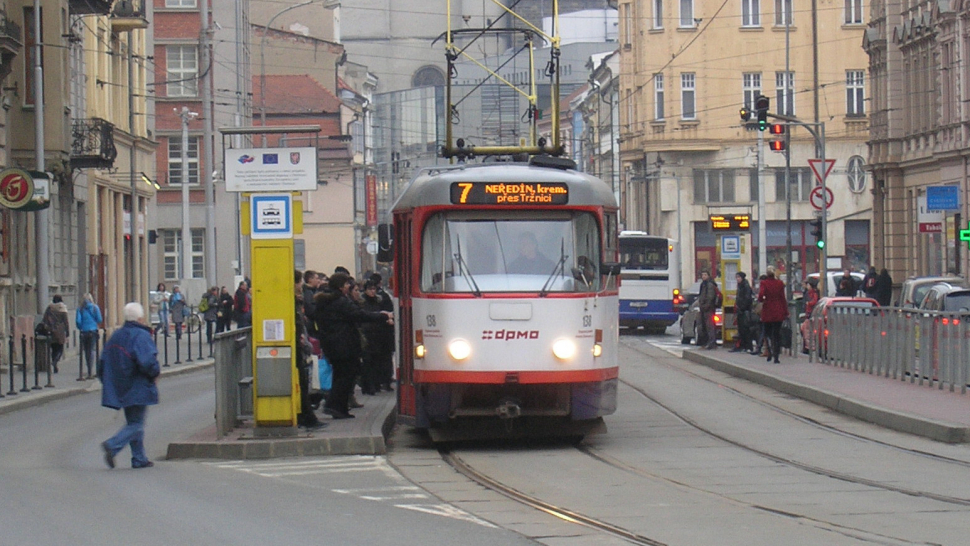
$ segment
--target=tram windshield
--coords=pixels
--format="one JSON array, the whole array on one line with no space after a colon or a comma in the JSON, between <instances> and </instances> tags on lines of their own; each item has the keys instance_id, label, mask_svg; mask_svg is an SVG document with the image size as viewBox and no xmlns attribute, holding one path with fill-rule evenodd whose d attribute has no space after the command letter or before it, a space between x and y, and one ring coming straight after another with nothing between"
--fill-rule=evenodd
<instances>
[{"instance_id":1,"label":"tram windshield","mask_svg":"<svg viewBox=\"0 0 970 546\"><path fill-rule=\"evenodd\" d=\"M423 230L421 288L425 292L514 292L529 291L552 292L589 292L599 290L600 231L594 214L579 212L547 211L543 213L529 211L528 215L505 211L493 213L448 212L436 215L429 219Z\"/></svg>"}]
</instances>

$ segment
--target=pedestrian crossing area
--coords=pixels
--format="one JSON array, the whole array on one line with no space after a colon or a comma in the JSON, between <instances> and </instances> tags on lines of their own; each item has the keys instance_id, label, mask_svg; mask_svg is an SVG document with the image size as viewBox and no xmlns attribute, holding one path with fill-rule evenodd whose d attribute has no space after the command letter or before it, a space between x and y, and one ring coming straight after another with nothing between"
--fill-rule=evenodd
<instances>
[{"instance_id":1,"label":"pedestrian crossing area","mask_svg":"<svg viewBox=\"0 0 970 546\"><path fill-rule=\"evenodd\" d=\"M489 528L497 528L493 524L478 518L452 505L443 503L420 487L408 481L382 457L364 456L309 458L263 461L224 461L203 463L207 466L270 478L297 481L301 483L326 487L335 493L354 497L362 500L386 503L398 508L474 523ZM339 481L356 484L366 484L366 487L333 487L334 483ZM326 482L313 482L315 476Z\"/></svg>"}]
</instances>

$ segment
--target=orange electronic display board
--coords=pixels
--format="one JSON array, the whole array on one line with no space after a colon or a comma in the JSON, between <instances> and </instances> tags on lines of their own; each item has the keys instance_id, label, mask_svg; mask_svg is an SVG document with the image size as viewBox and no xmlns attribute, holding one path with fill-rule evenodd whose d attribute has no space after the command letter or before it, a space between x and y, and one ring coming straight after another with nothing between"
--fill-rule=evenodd
<instances>
[{"instance_id":1,"label":"orange electronic display board","mask_svg":"<svg viewBox=\"0 0 970 546\"><path fill-rule=\"evenodd\" d=\"M563 205L568 204L568 187L566 183L546 182L516 182L512 183L504 182L456 182L451 184L450 191L450 196L452 204L471 205Z\"/></svg>"},{"instance_id":2,"label":"orange electronic display board","mask_svg":"<svg viewBox=\"0 0 970 546\"><path fill-rule=\"evenodd\" d=\"M716 232L730 231L732 232L745 231L749 231L750 227L750 215L746 214L736 214L732 215L709 215L712 230Z\"/></svg>"}]
</instances>

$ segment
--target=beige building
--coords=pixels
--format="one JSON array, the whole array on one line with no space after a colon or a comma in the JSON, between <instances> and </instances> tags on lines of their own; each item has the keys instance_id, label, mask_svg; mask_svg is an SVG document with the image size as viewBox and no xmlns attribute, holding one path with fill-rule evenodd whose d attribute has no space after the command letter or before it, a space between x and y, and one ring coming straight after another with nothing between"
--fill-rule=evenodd
<instances>
[{"instance_id":1,"label":"beige building","mask_svg":"<svg viewBox=\"0 0 970 546\"><path fill-rule=\"evenodd\" d=\"M738 0L724 4L689 0L619 0L620 54L619 138L625 227L680 239L684 285L699 276L699 269L718 266L719 249L708 219L711 214L746 213L759 220L758 197L762 192L765 200L766 241L759 241L756 225L752 227L754 254L751 267L757 274L758 252L765 252L767 264L784 269L788 235L786 189L790 189L794 275L796 279L818 269L817 251L809 222L814 218L810 195L816 184L807 160L816 156L814 141L804 127L791 130L789 185L785 181L785 153L764 151L765 176L759 177L758 138L763 135L767 143L772 137L740 121L739 109L761 93L770 98L770 113L786 113L808 123L817 119L825 123L826 157L837 161L826 185L833 190L834 202L829 210L827 238L828 268L866 268L870 262L872 198L865 168L867 129L867 58L861 47L864 31L861 0L843 0L818 7L816 24L809 9L795 9L789 28L790 47L786 49L786 10L791 13L791 1ZM813 47L813 22L818 32ZM786 71L786 50L791 55Z\"/></svg>"},{"instance_id":2,"label":"beige building","mask_svg":"<svg viewBox=\"0 0 970 546\"><path fill-rule=\"evenodd\" d=\"M81 231L87 251L85 272L88 288L102 308L106 327L118 327L124 322L122 312L126 302L139 301L147 307L148 288L149 245L146 221L150 204L155 196L154 177L144 173L154 173L154 153L156 144L149 136L147 79L149 71L146 55L150 13L142 11L138 1L136 11L108 16L86 17L83 24L74 25L79 38L76 44L75 69L86 76L75 83L73 101L76 105L73 123L76 133L86 133L98 145L72 159L77 177L86 186L84 227ZM105 146L109 140L113 143L114 155Z\"/></svg>"},{"instance_id":3,"label":"beige building","mask_svg":"<svg viewBox=\"0 0 970 546\"><path fill-rule=\"evenodd\" d=\"M970 80L970 32L966 24L970 11L966 3L875 0L871 7L871 17L864 44L869 56L869 68L873 84L870 159L875 190L875 210L874 233L877 260L889 264L891 274L898 281L910 275L936 275L952 271L966 276L970 263L967 242L959 239L959 231L967 229L970 167L970 132L970 91L967 84ZM948 188L956 199L947 210L921 217L928 195Z\"/></svg>"}]
</instances>

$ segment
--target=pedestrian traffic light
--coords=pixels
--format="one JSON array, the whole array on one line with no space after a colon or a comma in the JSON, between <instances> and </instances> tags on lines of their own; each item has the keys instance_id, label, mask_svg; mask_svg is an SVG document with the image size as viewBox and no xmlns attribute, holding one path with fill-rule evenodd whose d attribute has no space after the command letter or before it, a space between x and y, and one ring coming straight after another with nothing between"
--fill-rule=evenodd
<instances>
[{"instance_id":1,"label":"pedestrian traffic light","mask_svg":"<svg viewBox=\"0 0 970 546\"><path fill-rule=\"evenodd\" d=\"M816 241L816 246L820 249L824 248L825 244L821 218L811 221L810 223L812 227L811 235L815 237Z\"/></svg>"},{"instance_id":2,"label":"pedestrian traffic light","mask_svg":"<svg viewBox=\"0 0 970 546\"><path fill-rule=\"evenodd\" d=\"M784 124L772 124L770 127L770 133L776 137L769 144L770 150L778 152L784 152L786 149L785 132L786 128Z\"/></svg>"},{"instance_id":3,"label":"pedestrian traffic light","mask_svg":"<svg viewBox=\"0 0 970 546\"><path fill-rule=\"evenodd\" d=\"M749 121L751 117L751 113L750 109L746 106L742 106L740 110L740 117L743 122L745 122Z\"/></svg>"},{"instance_id":4,"label":"pedestrian traffic light","mask_svg":"<svg viewBox=\"0 0 970 546\"><path fill-rule=\"evenodd\" d=\"M763 95L758 95L755 100L755 108L757 115L758 127L760 131L764 131L768 126L767 118L770 101L768 97Z\"/></svg>"}]
</instances>

